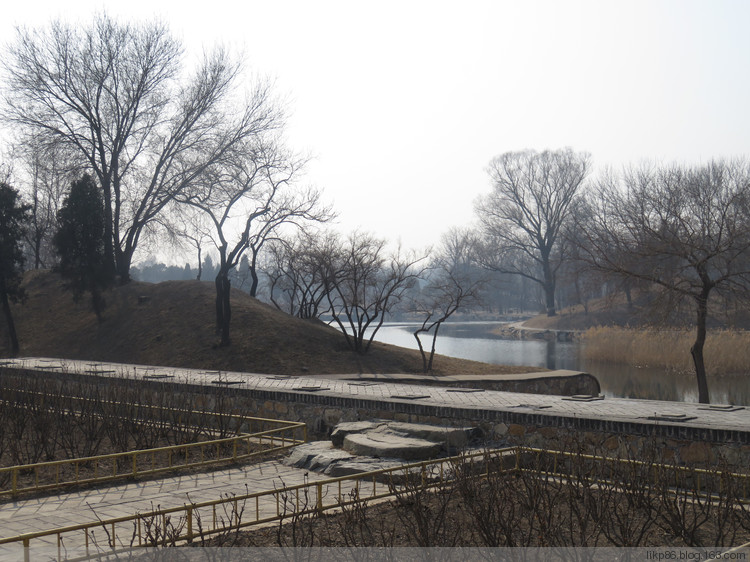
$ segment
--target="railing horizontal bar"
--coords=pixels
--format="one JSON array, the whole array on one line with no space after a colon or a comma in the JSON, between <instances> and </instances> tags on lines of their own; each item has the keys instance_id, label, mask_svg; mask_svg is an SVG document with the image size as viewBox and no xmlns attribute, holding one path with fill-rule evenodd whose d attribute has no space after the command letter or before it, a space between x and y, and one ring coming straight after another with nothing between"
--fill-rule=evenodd
<instances>
[{"instance_id":1,"label":"railing horizontal bar","mask_svg":"<svg viewBox=\"0 0 750 562\"><path fill-rule=\"evenodd\" d=\"M224 498L143 513L56 529L25 534L0 540L0 544L24 541L43 537L99 528L103 525L114 525L140 519L163 517L173 514L186 514L189 508L196 514L200 509L214 508L230 503L244 502L248 500L257 501L261 498L278 498L280 493L299 493L300 490L307 489L313 492L344 482L349 482L357 485L361 482L366 483L380 476L402 474L406 476L424 473L424 469L442 467L455 461L480 460L494 460L505 457L514 457L527 453L557 455L589 459L599 462L616 462L626 464L634 461L533 448L520 446L480 452L441 459L418 462L382 469L288 486L278 489L255 492L229 498ZM292 515L288 512L243 523L228 528L242 528L267 522L279 520ZM348 500L339 496L330 498L330 502L321 502L322 509L326 510L354 503L356 499ZM392 496L395 492L389 486L388 490L368 497L378 499ZM317 512L321 508L317 505L295 512L298 515ZM207 535L227 530L228 526L224 525L203 531ZM427 480L424 485L428 487L440 486L445 480ZM515 468L502 469L505 472L528 470L517 465ZM684 468L671 465L658 465L673 468ZM436 478L435 473L430 473L429 478ZM750 476L746 474L737 474L744 478ZM558 471L554 476L565 476ZM419 472L409 472L413 469L420 469ZM181 536L179 540L188 539ZM541 474L545 471L534 471ZM280 449L288 447L276 447Z\"/></svg>"}]
</instances>

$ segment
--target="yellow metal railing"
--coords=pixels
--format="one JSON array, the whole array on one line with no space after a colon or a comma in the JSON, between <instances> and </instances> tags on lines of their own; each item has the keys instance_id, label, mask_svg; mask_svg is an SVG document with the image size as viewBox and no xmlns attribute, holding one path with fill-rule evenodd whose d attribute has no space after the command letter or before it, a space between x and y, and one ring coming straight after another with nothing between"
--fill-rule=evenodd
<instances>
[{"instance_id":1,"label":"yellow metal railing","mask_svg":"<svg viewBox=\"0 0 750 562\"><path fill-rule=\"evenodd\" d=\"M706 489L710 482L719 476L718 486L719 490L723 485L723 480L730 478L736 479L742 482L741 491L741 498L750 499L750 474L707 469L682 465L668 465L663 463L651 462L635 459L624 459L566 451L551 450L524 446L517 446L515 450L517 459L515 466L519 469L541 474L562 475L568 475L562 465L562 461L572 459L590 461L601 464L645 470L648 474L641 474L646 480L643 485L653 485L659 482L683 489L689 488L699 491ZM551 465L550 470L539 470L540 459L544 456L551 459ZM613 482L617 480L612 468L609 478L591 478L591 482ZM662 474L668 470L675 478L671 483L664 481Z\"/></svg>"},{"instance_id":2,"label":"yellow metal railing","mask_svg":"<svg viewBox=\"0 0 750 562\"><path fill-rule=\"evenodd\" d=\"M73 552L72 545L78 543L78 555L91 556L105 551L188 542L219 533L337 508L362 500L372 500L391 497L404 490L403 483L408 482L427 488L450 482L462 467L470 467L463 475L480 478L487 477L493 472L512 472L525 471L565 478L566 473L560 459L583 458L596 462L635 463L675 470L684 469L698 471L693 474L707 475L710 471L630 460L518 446L414 463L358 474L332 478L208 501L60 528L36 532L0 539L0 545L22 545L27 559L33 542L57 550L58 560ZM535 470L533 461L546 454L552 458L552 470ZM734 474L730 475L750 480L750 474Z\"/></svg>"},{"instance_id":3,"label":"yellow metal railing","mask_svg":"<svg viewBox=\"0 0 750 562\"><path fill-rule=\"evenodd\" d=\"M76 542L68 537L78 532L79 554L90 556L106 550L190 542L197 538L279 520L296 515L303 515L333 509L359 501L392 497L404 479L415 478L424 487L437 486L452 479L454 466L459 462L506 458L507 470L515 470L515 447L409 464L357 474L289 486L166 509L160 509L138 514L0 539L0 546L16 543L22 544L28 557L32 539L44 540L48 548L56 546L58 559L63 559L63 546Z\"/></svg>"},{"instance_id":4,"label":"yellow metal railing","mask_svg":"<svg viewBox=\"0 0 750 562\"><path fill-rule=\"evenodd\" d=\"M0 496L48 490L65 486L99 483L124 478L135 478L188 468L232 461L242 461L256 456L287 449L306 442L306 424L261 418L233 416L242 424L278 425L276 428L250 433L242 433L235 436L192 443L87 457L15 466L0 469L0 481L2 485ZM21 476L34 474L32 484L22 484ZM198 415L204 412L189 412Z\"/></svg>"}]
</instances>

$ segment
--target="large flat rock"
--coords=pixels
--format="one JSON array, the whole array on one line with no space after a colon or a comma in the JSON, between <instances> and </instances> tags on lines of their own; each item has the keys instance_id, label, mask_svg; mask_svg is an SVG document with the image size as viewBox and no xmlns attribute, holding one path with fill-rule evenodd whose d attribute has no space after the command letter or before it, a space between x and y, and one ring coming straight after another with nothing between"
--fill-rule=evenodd
<instances>
[{"instance_id":1,"label":"large flat rock","mask_svg":"<svg viewBox=\"0 0 750 562\"><path fill-rule=\"evenodd\" d=\"M296 447L287 459L286 464L335 476L365 472L398 465L404 462L433 459L446 454L452 454L481 437L481 431L471 427L456 428L380 420L340 423L331 433L331 441L316 441Z\"/></svg>"},{"instance_id":2,"label":"large flat rock","mask_svg":"<svg viewBox=\"0 0 750 562\"><path fill-rule=\"evenodd\" d=\"M321 472L326 472L330 466L346 460L350 460L354 459L354 455L339 448L335 448L330 441L314 441L295 447L290 454L284 461L286 465Z\"/></svg>"},{"instance_id":3,"label":"large flat rock","mask_svg":"<svg viewBox=\"0 0 750 562\"><path fill-rule=\"evenodd\" d=\"M451 447L464 447L473 439L481 437L481 432L476 428L458 428L399 422L389 422L377 428L378 431L383 430L384 425L387 429L385 431L418 439L422 439L436 443L445 444Z\"/></svg>"},{"instance_id":4,"label":"large flat rock","mask_svg":"<svg viewBox=\"0 0 750 562\"><path fill-rule=\"evenodd\" d=\"M331 441L335 447L342 448L344 440L347 435L355 433L365 433L377 429L386 425L387 421L358 421L356 422L347 422L338 424L331 433Z\"/></svg>"},{"instance_id":5,"label":"large flat rock","mask_svg":"<svg viewBox=\"0 0 750 562\"><path fill-rule=\"evenodd\" d=\"M343 443L343 449L351 454L359 456L367 456L379 458L396 458L406 460L422 460L434 458L440 454L442 447L441 443L437 443L423 439L402 436L398 434L385 431L361 433L350 434L345 437Z\"/></svg>"}]
</instances>

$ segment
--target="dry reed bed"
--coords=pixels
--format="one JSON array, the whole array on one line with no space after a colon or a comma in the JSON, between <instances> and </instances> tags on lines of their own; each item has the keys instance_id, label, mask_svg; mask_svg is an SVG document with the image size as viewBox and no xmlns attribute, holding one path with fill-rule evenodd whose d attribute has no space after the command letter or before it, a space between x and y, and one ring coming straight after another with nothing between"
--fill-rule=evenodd
<instances>
[{"instance_id":1,"label":"dry reed bed","mask_svg":"<svg viewBox=\"0 0 750 562\"><path fill-rule=\"evenodd\" d=\"M690 330L658 329L640 329L609 327L595 327L586 331L582 336L584 358L588 360L630 364L645 367L657 367L676 372L693 373L693 364L690 349L695 339L695 332ZM750 364L750 332L742 331L723 330L709 332L704 351L708 375L734 374L747 371Z\"/></svg>"}]
</instances>

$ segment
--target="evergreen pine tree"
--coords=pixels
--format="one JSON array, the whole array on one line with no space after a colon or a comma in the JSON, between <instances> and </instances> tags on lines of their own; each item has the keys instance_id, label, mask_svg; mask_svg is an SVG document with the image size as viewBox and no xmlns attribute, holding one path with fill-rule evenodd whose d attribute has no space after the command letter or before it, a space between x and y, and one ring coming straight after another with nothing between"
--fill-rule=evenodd
<instances>
[{"instance_id":1,"label":"evergreen pine tree","mask_svg":"<svg viewBox=\"0 0 750 562\"><path fill-rule=\"evenodd\" d=\"M100 189L87 173L82 178L72 183L70 191L58 213L58 230L53 239L53 243L60 257L59 271L68 281L68 288L72 290L74 299L78 300L84 292L89 291L92 296L92 305L99 321L105 304L101 291L111 284L113 280L110 268L106 266L105 251L105 218L103 200Z\"/></svg>"},{"instance_id":2,"label":"evergreen pine tree","mask_svg":"<svg viewBox=\"0 0 750 562\"><path fill-rule=\"evenodd\" d=\"M21 244L29 217L29 205L21 205L19 193L6 183L0 182L0 299L7 324L10 343L10 350L13 357L19 353L19 344L10 305L11 301L16 302L22 299L24 295L21 285L23 270L24 258Z\"/></svg>"}]
</instances>

